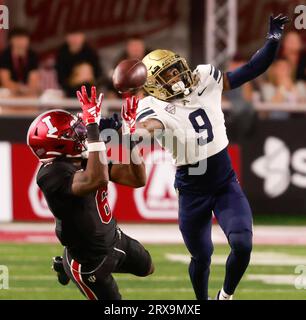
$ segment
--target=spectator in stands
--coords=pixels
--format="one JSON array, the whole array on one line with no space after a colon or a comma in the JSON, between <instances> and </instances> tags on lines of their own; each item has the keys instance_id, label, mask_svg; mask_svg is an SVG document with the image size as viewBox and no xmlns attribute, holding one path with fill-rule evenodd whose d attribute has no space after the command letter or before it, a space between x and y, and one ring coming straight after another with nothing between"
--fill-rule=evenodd
<instances>
[{"instance_id":1,"label":"spectator in stands","mask_svg":"<svg viewBox=\"0 0 306 320\"><path fill-rule=\"evenodd\" d=\"M144 40L139 37L135 36L130 38L126 41L125 47L123 51L116 59L114 62L113 68L110 71L108 84L107 82L107 97L110 98L119 98L118 94L113 87L112 82L111 80L113 71L119 62L126 59L135 59L142 60L146 54L147 55L151 50L150 49L146 47Z\"/></svg>"},{"instance_id":2,"label":"spectator in stands","mask_svg":"<svg viewBox=\"0 0 306 320\"><path fill-rule=\"evenodd\" d=\"M287 59L291 66L294 80L302 80L306 81L306 54L303 50L303 45L302 40L298 32L294 31L289 31L285 36L282 43L281 53L281 57Z\"/></svg>"},{"instance_id":3,"label":"spectator in stands","mask_svg":"<svg viewBox=\"0 0 306 320\"><path fill-rule=\"evenodd\" d=\"M87 43L85 34L81 31L77 30L69 32L66 36L66 42L59 50L56 62L56 66L58 81L68 97L75 97L75 92L80 86L84 84L89 88L93 85L99 86L101 81L103 72L100 63L98 55L94 49Z\"/></svg>"},{"instance_id":4,"label":"spectator in stands","mask_svg":"<svg viewBox=\"0 0 306 320\"><path fill-rule=\"evenodd\" d=\"M288 60L283 58L280 58L273 63L268 72L268 78L269 82L265 83L262 87L262 91L264 100L268 102L277 102L275 103L290 102L294 103L299 102L304 102L306 98L306 93L305 88L303 82L299 81L294 81L292 74L292 66Z\"/></svg>"},{"instance_id":5,"label":"spectator in stands","mask_svg":"<svg viewBox=\"0 0 306 320\"><path fill-rule=\"evenodd\" d=\"M119 56L115 62L114 67L122 60L127 59L135 59L142 60L145 55L151 51L146 48L145 43L142 38L136 37L132 37L128 39L126 43L125 48L121 54Z\"/></svg>"},{"instance_id":6,"label":"spectator in stands","mask_svg":"<svg viewBox=\"0 0 306 320\"><path fill-rule=\"evenodd\" d=\"M281 58L274 62L268 71L268 82L264 83L261 87L262 97L265 102L280 103L291 103L306 102L306 92L304 83L301 81L294 81L293 74L293 68L290 62L287 59ZM274 111L270 113L270 118L282 118L286 119L290 115L286 112L278 111Z\"/></svg>"},{"instance_id":7,"label":"spectator in stands","mask_svg":"<svg viewBox=\"0 0 306 320\"><path fill-rule=\"evenodd\" d=\"M34 96L39 94L39 86L38 61L37 55L35 53L30 47L30 37L26 29L22 28L14 28L9 33L9 46L0 54L0 82L2 87L9 89L12 96Z\"/></svg>"}]
</instances>

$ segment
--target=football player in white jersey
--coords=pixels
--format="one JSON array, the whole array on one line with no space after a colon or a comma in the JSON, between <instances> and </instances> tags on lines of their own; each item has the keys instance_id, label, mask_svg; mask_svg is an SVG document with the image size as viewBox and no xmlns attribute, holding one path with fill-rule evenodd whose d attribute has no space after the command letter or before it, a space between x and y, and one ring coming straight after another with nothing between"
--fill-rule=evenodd
<instances>
[{"instance_id":1,"label":"football player in white jersey","mask_svg":"<svg viewBox=\"0 0 306 320\"><path fill-rule=\"evenodd\" d=\"M168 50L155 50L142 59L148 70L148 77L144 88L148 96L139 101L137 114L130 113L130 121L125 120L125 125L133 131L136 117L136 134L140 134L144 128L153 135L156 130L162 130L157 139L161 145L172 154L176 167L175 187L178 191L179 203L179 225L185 243L192 257L189 268L189 273L197 299L208 299L208 280L213 246L211 238L212 212L227 237L231 251L226 263L225 280L215 299L230 300L249 263L252 246L252 213L248 202L240 186L230 160L227 149L228 141L221 104L222 91L236 88L266 71L275 58L284 27L288 20L285 16L270 17L269 30L265 44L246 64L231 72L223 73L211 64L199 65L192 73L184 58ZM131 109L135 110L136 99L132 99L130 103Z\"/></svg>"}]
</instances>

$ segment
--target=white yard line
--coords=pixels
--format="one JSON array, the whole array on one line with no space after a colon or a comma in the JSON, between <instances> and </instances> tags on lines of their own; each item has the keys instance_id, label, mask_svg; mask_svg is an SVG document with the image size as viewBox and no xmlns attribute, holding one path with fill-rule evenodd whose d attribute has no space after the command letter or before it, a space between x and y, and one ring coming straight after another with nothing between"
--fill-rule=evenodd
<instances>
[{"instance_id":1,"label":"white yard line","mask_svg":"<svg viewBox=\"0 0 306 320\"><path fill-rule=\"evenodd\" d=\"M17 223L1 223L0 226L0 231L4 231L9 232L7 231L16 232L50 232L54 231L54 224L52 223L21 223L15 222Z\"/></svg>"},{"instance_id":2,"label":"white yard line","mask_svg":"<svg viewBox=\"0 0 306 320\"><path fill-rule=\"evenodd\" d=\"M249 274L247 275L246 276L246 280L251 281L258 281L266 284L279 285L290 285L294 286L297 278L297 275L290 275L272 274L274 275L268 274Z\"/></svg>"},{"instance_id":3,"label":"white yard line","mask_svg":"<svg viewBox=\"0 0 306 320\"><path fill-rule=\"evenodd\" d=\"M306 257L304 256L291 255L283 253L267 252L252 252L251 260L249 265L273 266L289 266L306 265ZM167 253L165 258L171 261L176 262L180 262L185 264L189 264L190 260L190 256L183 254L177 254ZM212 256L212 265L224 265L227 259L227 255L216 255L216 254ZM294 268L293 271L294 273Z\"/></svg>"},{"instance_id":4,"label":"white yard line","mask_svg":"<svg viewBox=\"0 0 306 320\"><path fill-rule=\"evenodd\" d=\"M177 224L153 224L120 224L121 229L130 236L135 238L141 242L145 243L160 244L178 244L183 243L183 240ZM277 244L290 245L306 245L306 226L254 226L254 244L269 244L273 245ZM50 223L2 223L0 226L0 241L5 241L5 234L12 234L17 236L23 234L25 242L32 243L53 243L57 241L54 235L54 224ZM214 225L212 235L213 242L216 244L226 244L227 240L219 226Z\"/></svg>"}]
</instances>

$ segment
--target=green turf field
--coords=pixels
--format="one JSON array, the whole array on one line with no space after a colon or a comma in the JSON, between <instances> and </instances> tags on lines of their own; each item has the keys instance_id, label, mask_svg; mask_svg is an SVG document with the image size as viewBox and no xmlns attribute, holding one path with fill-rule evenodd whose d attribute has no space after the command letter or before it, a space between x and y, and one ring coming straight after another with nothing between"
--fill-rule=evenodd
<instances>
[{"instance_id":1,"label":"green turf field","mask_svg":"<svg viewBox=\"0 0 306 320\"><path fill-rule=\"evenodd\" d=\"M12 244L0 244L0 264L9 266L9 290L0 290L0 299L84 299L72 283L65 288L58 284L54 274L50 267L51 256L61 254L61 247L57 245L45 244L20 245ZM298 275L294 273L296 264L306 264L306 248L302 246L254 246L254 263L249 268L235 295L235 299L306 299L306 289L297 290L294 285L294 280ZM127 275L116 275L122 295L124 299L195 299L188 276L187 253L183 245L146 245L153 257L156 267L155 274L145 279ZM215 246L215 259L211 269L210 288L210 294L213 298L217 291L221 287L224 274L223 260L228 252L227 246Z\"/></svg>"}]
</instances>

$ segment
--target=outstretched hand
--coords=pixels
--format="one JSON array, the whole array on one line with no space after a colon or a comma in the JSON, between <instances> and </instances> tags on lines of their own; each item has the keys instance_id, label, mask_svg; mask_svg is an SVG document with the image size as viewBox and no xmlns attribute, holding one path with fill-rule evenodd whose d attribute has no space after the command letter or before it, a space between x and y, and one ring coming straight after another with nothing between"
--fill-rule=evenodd
<instances>
[{"instance_id":1,"label":"outstretched hand","mask_svg":"<svg viewBox=\"0 0 306 320\"><path fill-rule=\"evenodd\" d=\"M101 117L101 110L103 98L104 97L102 93L99 96L98 101L96 101L96 87L94 86L91 87L91 99L89 99L85 86L82 86L81 91L77 91L77 96L82 108L82 113L81 117L86 125L92 124L95 123L99 124Z\"/></svg>"},{"instance_id":2,"label":"outstretched hand","mask_svg":"<svg viewBox=\"0 0 306 320\"><path fill-rule=\"evenodd\" d=\"M136 124L136 116L139 100L140 99L135 96L131 96L133 97L128 97L126 98L126 102L122 107L121 114L123 121L123 134L132 134L135 132Z\"/></svg>"},{"instance_id":3,"label":"outstretched hand","mask_svg":"<svg viewBox=\"0 0 306 320\"><path fill-rule=\"evenodd\" d=\"M267 39L272 39L277 40L277 41L281 39L284 30L285 24L286 24L290 21L288 17L282 14L280 14L275 17L271 16L270 15L269 26L269 30L267 35Z\"/></svg>"}]
</instances>

